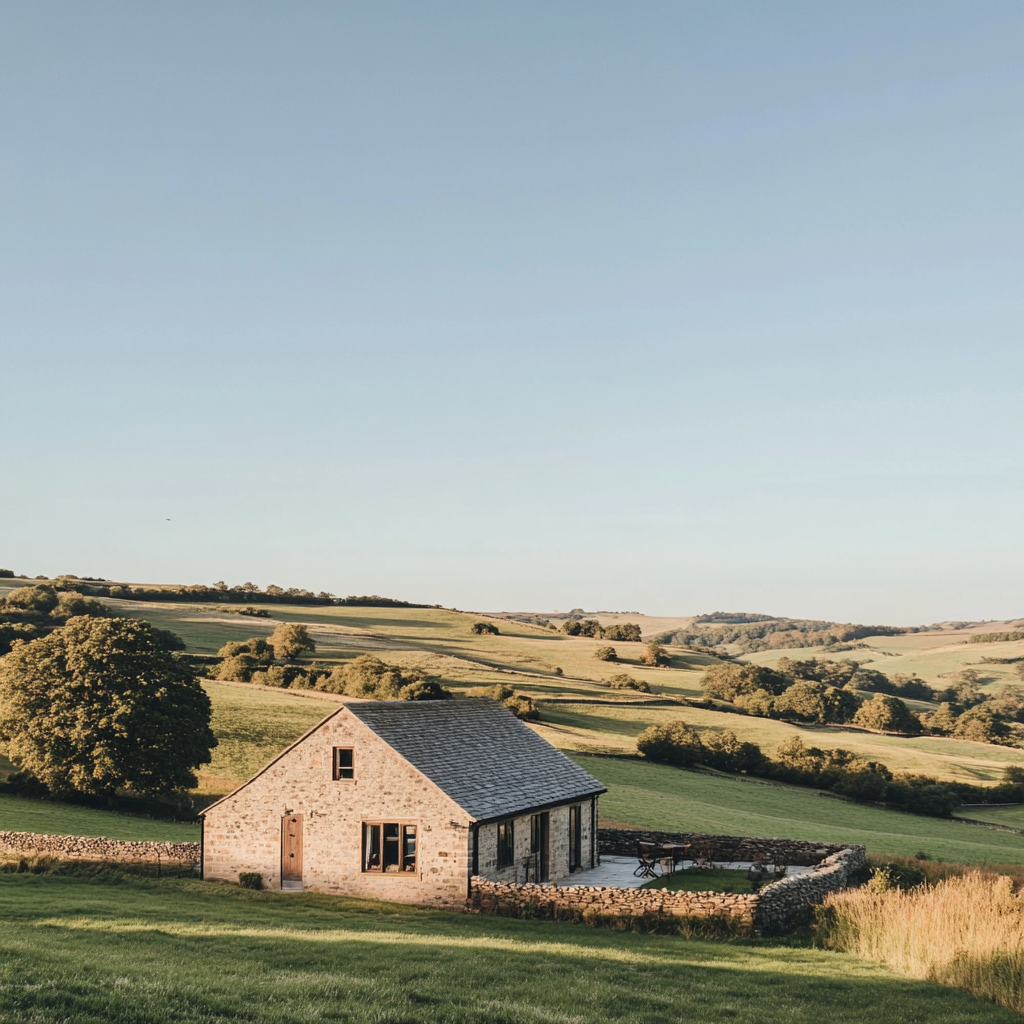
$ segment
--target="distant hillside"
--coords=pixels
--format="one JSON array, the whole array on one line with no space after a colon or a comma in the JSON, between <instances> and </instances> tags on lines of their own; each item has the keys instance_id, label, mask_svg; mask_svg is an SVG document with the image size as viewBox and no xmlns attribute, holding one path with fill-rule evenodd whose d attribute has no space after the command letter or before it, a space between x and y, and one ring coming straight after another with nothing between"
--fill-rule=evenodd
<instances>
[{"instance_id":1,"label":"distant hillside","mask_svg":"<svg viewBox=\"0 0 1024 1024\"><path fill-rule=\"evenodd\" d=\"M661 634L658 639L662 642L694 647L717 648L729 647L733 653L750 653L769 650L809 647L824 647L856 641L872 636L893 636L922 631L927 627L900 627L880 625L844 624L821 620L811 620L764 616L751 613L715 612L695 617L691 626Z\"/></svg>"}]
</instances>

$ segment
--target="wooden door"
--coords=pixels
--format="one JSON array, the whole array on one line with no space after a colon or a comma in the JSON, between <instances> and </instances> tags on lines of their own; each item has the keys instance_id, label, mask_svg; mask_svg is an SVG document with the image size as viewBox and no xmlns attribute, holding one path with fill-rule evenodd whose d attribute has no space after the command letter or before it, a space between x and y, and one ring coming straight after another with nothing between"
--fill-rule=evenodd
<instances>
[{"instance_id":1,"label":"wooden door","mask_svg":"<svg viewBox=\"0 0 1024 1024\"><path fill-rule=\"evenodd\" d=\"M302 878L302 838L303 816L300 814L286 815L282 820L282 831L281 854L282 859L281 874L282 881L301 882Z\"/></svg>"}]
</instances>

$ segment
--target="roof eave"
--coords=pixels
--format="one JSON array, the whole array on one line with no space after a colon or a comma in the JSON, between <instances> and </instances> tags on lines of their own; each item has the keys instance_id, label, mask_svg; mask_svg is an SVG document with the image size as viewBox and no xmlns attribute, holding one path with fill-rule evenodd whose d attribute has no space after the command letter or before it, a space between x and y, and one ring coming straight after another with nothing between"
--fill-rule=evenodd
<instances>
[{"instance_id":1,"label":"roof eave","mask_svg":"<svg viewBox=\"0 0 1024 1024\"><path fill-rule=\"evenodd\" d=\"M606 786L601 788L578 794L568 798L564 797L541 804L517 809L513 811L483 818L473 818L472 827L489 824L495 822L542 812L557 807L592 798L607 792Z\"/></svg>"}]
</instances>

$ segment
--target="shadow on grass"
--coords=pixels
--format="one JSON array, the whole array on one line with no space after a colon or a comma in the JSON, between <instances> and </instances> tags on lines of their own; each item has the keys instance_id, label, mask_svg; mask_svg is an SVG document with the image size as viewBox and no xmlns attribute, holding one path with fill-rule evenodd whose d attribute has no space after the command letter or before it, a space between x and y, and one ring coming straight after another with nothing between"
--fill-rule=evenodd
<instances>
[{"instance_id":1,"label":"shadow on grass","mask_svg":"<svg viewBox=\"0 0 1024 1024\"><path fill-rule=\"evenodd\" d=\"M97 880L28 876L0 876L5 911L2 1021L217 1021L243 1019L261 1024L314 1019L386 1022L549 1022L623 1021L629 1024L727 1020L750 1024L786 1019L797 1024L926 1021L931 1024L1020 1022L1015 1015L934 985L895 978L887 970L849 956L763 942L718 942L596 931L580 926L489 918L306 894L257 893L212 883L129 880L113 885Z\"/></svg>"}]
</instances>

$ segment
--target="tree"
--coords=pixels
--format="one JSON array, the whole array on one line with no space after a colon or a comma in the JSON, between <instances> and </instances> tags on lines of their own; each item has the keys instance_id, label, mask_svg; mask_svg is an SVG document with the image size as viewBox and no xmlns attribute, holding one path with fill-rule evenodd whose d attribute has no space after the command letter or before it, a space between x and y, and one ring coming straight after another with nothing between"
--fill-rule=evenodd
<instances>
[{"instance_id":1,"label":"tree","mask_svg":"<svg viewBox=\"0 0 1024 1024\"><path fill-rule=\"evenodd\" d=\"M700 763L704 754L704 749L699 734L684 722L679 720L669 722L661 726L651 726L642 731L637 738L637 751L643 756L653 760L687 768L696 763Z\"/></svg>"},{"instance_id":2,"label":"tree","mask_svg":"<svg viewBox=\"0 0 1024 1024\"><path fill-rule=\"evenodd\" d=\"M328 678L320 680L319 688L329 692L341 693L349 696L380 700L421 700L450 698L452 693L418 669L404 670L399 666L386 663L375 656L367 654L361 656L344 666L334 669Z\"/></svg>"},{"instance_id":3,"label":"tree","mask_svg":"<svg viewBox=\"0 0 1024 1024\"><path fill-rule=\"evenodd\" d=\"M287 660L292 660L304 652L315 652L316 644L309 635L306 625L297 623L283 623L278 625L269 639L269 643L273 646L276 658Z\"/></svg>"},{"instance_id":4,"label":"tree","mask_svg":"<svg viewBox=\"0 0 1024 1024\"><path fill-rule=\"evenodd\" d=\"M803 721L843 723L853 718L859 706L859 699L851 692L820 682L800 679L774 700L774 714L784 717L791 716Z\"/></svg>"},{"instance_id":5,"label":"tree","mask_svg":"<svg viewBox=\"0 0 1024 1024\"><path fill-rule=\"evenodd\" d=\"M749 715L768 718L775 717L775 697L766 690L758 689L751 693L738 695L735 700L736 705L746 711Z\"/></svg>"},{"instance_id":6,"label":"tree","mask_svg":"<svg viewBox=\"0 0 1024 1024\"><path fill-rule=\"evenodd\" d=\"M953 703L943 701L935 711L924 716L921 720L923 725L929 732L940 735L949 735L955 728L961 710Z\"/></svg>"},{"instance_id":7,"label":"tree","mask_svg":"<svg viewBox=\"0 0 1024 1024\"><path fill-rule=\"evenodd\" d=\"M759 768L764 759L760 748L755 744L747 742L740 742L732 731L716 732L708 731L700 738L704 748L704 763L723 771L740 772L753 772Z\"/></svg>"},{"instance_id":8,"label":"tree","mask_svg":"<svg viewBox=\"0 0 1024 1024\"><path fill-rule=\"evenodd\" d=\"M606 661L616 661L617 655L615 648L610 646L606 646L604 647L600 647L595 651L594 656L597 660Z\"/></svg>"},{"instance_id":9,"label":"tree","mask_svg":"<svg viewBox=\"0 0 1024 1024\"><path fill-rule=\"evenodd\" d=\"M604 638L615 641L628 642L640 642L642 638L641 628L638 624L632 623L618 623L604 627L603 632Z\"/></svg>"},{"instance_id":10,"label":"tree","mask_svg":"<svg viewBox=\"0 0 1024 1024\"><path fill-rule=\"evenodd\" d=\"M1010 735L1010 729L1003 718L992 709L983 704L966 710L958 719L952 735L956 738L986 743L998 743Z\"/></svg>"},{"instance_id":11,"label":"tree","mask_svg":"<svg viewBox=\"0 0 1024 1024\"><path fill-rule=\"evenodd\" d=\"M655 667L668 664L669 661L667 649L653 641L647 644L646 648L640 657L641 663Z\"/></svg>"},{"instance_id":12,"label":"tree","mask_svg":"<svg viewBox=\"0 0 1024 1024\"><path fill-rule=\"evenodd\" d=\"M721 663L709 667L702 678L701 685L706 698L734 702L738 695L752 693L757 690L764 690L774 695L780 695L792 682L791 678L764 666L756 665L740 665L732 663Z\"/></svg>"},{"instance_id":13,"label":"tree","mask_svg":"<svg viewBox=\"0 0 1024 1024\"><path fill-rule=\"evenodd\" d=\"M483 621L473 622L471 629L473 634L480 635L486 634L495 635L499 635L499 629L495 624Z\"/></svg>"},{"instance_id":14,"label":"tree","mask_svg":"<svg viewBox=\"0 0 1024 1024\"><path fill-rule=\"evenodd\" d=\"M898 733L906 735L913 735L921 732L921 723L914 716L902 700L886 694L876 694L872 700L864 702L853 718L853 724L859 727L876 731Z\"/></svg>"},{"instance_id":15,"label":"tree","mask_svg":"<svg viewBox=\"0 0 1024 1024\"><path fill-rule=\"evenodd\" d=\"M112 796L119 788L142 794L164 794L196 786L194 768L209 762L217 741L210 728L211 704L190 666L175 656L162 632L139 620L77 617L49 635L18 646L0 662L0 736L8 741L8 756L55 793L75 791Z\"/></svg>"}]
</instances>

